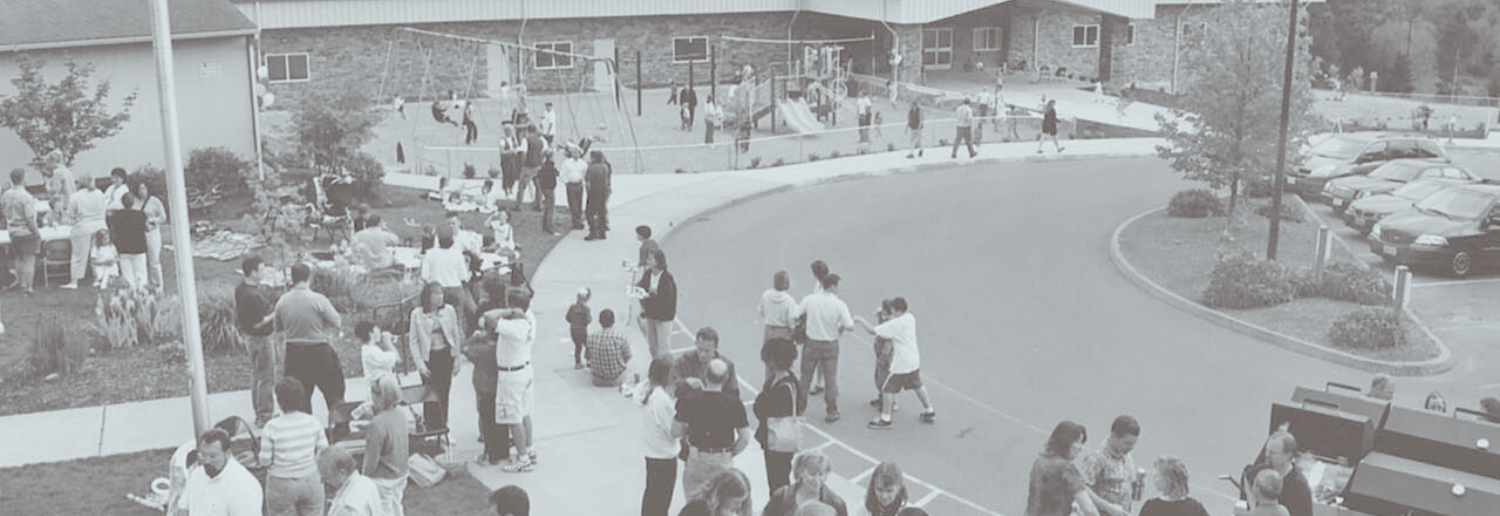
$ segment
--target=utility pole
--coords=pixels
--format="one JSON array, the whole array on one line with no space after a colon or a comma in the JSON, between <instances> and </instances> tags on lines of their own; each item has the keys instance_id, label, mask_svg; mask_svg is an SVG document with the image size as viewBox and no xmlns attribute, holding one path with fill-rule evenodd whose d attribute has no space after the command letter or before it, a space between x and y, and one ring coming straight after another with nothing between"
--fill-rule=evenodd
<instances>
[{"instance_id":1,"label":"utility pole","mask_svg":"<svg viewBox=\"0 0 1500 516\"><path fill-rule=\"evenodd\" d=\"M1277 255L1281 214L1282 208L1283 184L1285 180L1286 153L1289 125L1289 115L1294 69L1299 1L1292 0L1290 6L1290 17L1284 73L1283 90L1280 118L1280 132L1277 148L1277 163L1273 182L1272 211L1270 219L1267 260L1275 260Z\"/></svg>"},{"instance_id":2,"label":"utility pole","mask_svg":"<svg viewBox=\"0 0 1500 516\"><path fill-rule=\"evenodd\" d=\"M178 289L183 307L197 307L197 303L189 219L178 122L168 0L150 0L149 5L152 16L152 29L163 136L165 146L166 176L171 224L173 233ZM206 375L197 309L182 309L183 336L190 376L190 395L195 439L211 427L207 406Z\"/></svg>"}]
</instances>

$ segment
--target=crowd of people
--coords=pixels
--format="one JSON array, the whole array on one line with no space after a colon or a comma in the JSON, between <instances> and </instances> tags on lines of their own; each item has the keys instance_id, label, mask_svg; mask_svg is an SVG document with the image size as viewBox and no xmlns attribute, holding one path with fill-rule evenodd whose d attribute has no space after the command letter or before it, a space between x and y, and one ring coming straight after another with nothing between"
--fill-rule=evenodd
<instances>
[{"instance_id":1,"label":"crowd of people","mask_svg":"<svg viewBox=\"0 0 1500 516\"><path fill-rule=\"evenodd\" d=\"M77 289L87 278L93 278L93 287L100 289L109 288L118 277L132 288L160 290L162 286L161 247L161 225L167 221L165 206L144 181L131 181L123 168L115 168L109 173L110 184L101 190L92 176L75 177L65 164L61 152L53 151L43 159L43 197L41 201L27 189L25 168L12 169L0 197L0 213L10 240L10 288L20 290L25 296L34 293L37 256L43 252L43 227L68 226L69 281L58 286L63 289ZM38 205L44 203L47 211L39 215Z\"/></svg>"}]
</instances>

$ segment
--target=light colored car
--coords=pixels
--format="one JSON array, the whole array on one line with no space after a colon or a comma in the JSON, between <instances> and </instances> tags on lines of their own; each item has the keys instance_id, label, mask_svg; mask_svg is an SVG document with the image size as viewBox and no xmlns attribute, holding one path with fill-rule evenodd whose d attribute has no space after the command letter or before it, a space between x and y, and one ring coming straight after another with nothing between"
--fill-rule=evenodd
<instances>
[{"instance_id":1,"label":"light colored car","mask_svg":"<svg viewBox=\"0 0 1500 516\"><path fill-rule=\"evenodd\" d=\"M1369 196L1353 201L1343 213L1342 219L1347 226L1357 230L1362 234L1368 234L1375 223L1394 213L1410 209L1415 203L1445 188L1468 182L1446 179L1420 179L1400 186L1387 194Z\"/></svg>"},{"instance_id":2,"label":"light colored car","mask_svg":"<svg viewBox=\"0 0 1500 516\"><path fill-rule=\"evenodd\" d=\"M1337 134L1323 139L1303 152L1303 163L1287 174L1287 188L1307 199L1317 199L1328 181L1350 175L1362 175L1391 160L1413 158L1424 158L1448 160L1448 156L1436 140L1426 135L1388 132L1354 132Z\"/></svg>"},{"instance_id":3,"label":"light colored car","mask_svg":"<svg viewBox=\"0 0 1500 516\"><path fill-rule=\"evenodd\" d=\"M1479 178L1463 168L1439 160L1427 159L1404 159L1390 161L1376 168L1365 176L1347 176L1328 181L1321 195L1322 200L1331 206L1336 213L1341 213L1353 201L1367 196L1388 193L1404 184L1417 179L1449 179L1467 182L1477 182Z\"/></svg>"}]
</instances>

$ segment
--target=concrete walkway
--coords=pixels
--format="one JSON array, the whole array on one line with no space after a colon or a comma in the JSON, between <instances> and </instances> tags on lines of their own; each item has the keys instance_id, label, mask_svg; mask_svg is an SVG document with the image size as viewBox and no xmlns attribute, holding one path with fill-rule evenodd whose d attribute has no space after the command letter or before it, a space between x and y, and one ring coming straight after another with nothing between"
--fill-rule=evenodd
<instances>
[{"instance_id":1,"label":"concrete walkway","mask_svg":"<svg viewBox=\"0 0 1500 516\"><path fill-rule=\"evenodd\" d=\"M606 241L585 242L581 230L568 234L542 262L531 281L537 292L533 307L541 323L533 361L536 371L535 443L540 459L535 472L508 475L495 467L469 466L469 471L491 488L514 483L527 489L539 511L554 514L630 514L637 511L644 482L638 406L614 389L592 387L586 370L574 370L564 315L578 287L590 287L594 293L591 309L613 308L627 322L635 304L624 295L632 274L620 262L636 260L638 247L632 228L649 224L661 237L687 220L717 208L793 188L858 177L912 172L954 164L943 150L935 150L924 158L903 160L904 153L883 153L768 169L692 174L622 175L615 177L610 216L613 230ZM186 397L97 407L0 417L0 435L32 437L0 440L0 468L172 447L192 438L190 403ZM957 163L1000 164L1039 160L1152 156L1161 139L1071 140L1063 154L1036 155L1035 143L985 144L976 160L961 159ZM835 463L829 485L857 510L863 501L863 485L878 459L814 429L807 446L822 446ZM446 460L468 462L481 450L468 367L455 379L451 402L452 450ZM1000 514L992 508L979 507L918 479L909 479L916 503L949 515ZM211 420L232 415L251 416L248 390L211 395ZM751 478L757 507L767 499L763 460L756 444L735 460ZM644 374L650 355L638 332L631 326L628 330L635 359L626 374ZM394 174L385 179L389 185L436 189L436 177ZM349 399L363 399L368 391L362 379L349 379ZM679 326L673 345L682 350L692 346L688 329ZM751 401L757 385L743 385L747 402ZM673 512L686 497L678 490ZM687 292L681 302L690 302L695 293Z\"/></svg>"}]
</instances>

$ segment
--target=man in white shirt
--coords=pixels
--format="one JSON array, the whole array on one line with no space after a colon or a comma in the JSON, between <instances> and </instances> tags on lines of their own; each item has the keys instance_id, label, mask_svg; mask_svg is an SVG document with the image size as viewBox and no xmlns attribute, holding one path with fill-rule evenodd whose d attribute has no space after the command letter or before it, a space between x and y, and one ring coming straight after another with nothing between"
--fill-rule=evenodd
<instances>
[{"instance_id":1,"label":"man in white shirt","mask_svg":"<svg viewBox=\"0 0 1500 516\"><path fill-rule=\"evenodd\" d=\"M521 472L530 471L536 460L536 453L532 446L532 414L534 406L534 371L531 366L532 351L536 335L536 318L529 309L530 299L523 292L511 292L507 297L509 308L493 312L500 318L492 323L498 336L496 351L496 363L498 367L495 419L497 424L508 425L517 451L510 461L501 466L506 472Z\"/></svg>"},{"instance_id":2,"label":"man in white shirt","mask_svg":"<svg viewBox=\"0 0 1500 516\"><path fill-rule=\"evenodd\" d=\"M251 473L229 455L230 437L224 430L214 428L204 433L198 440L198 458L200 466L194 468L189 474L181 505L176 516L261 516L263 497L260 483Z\"/></svg>"},{"instance_id":3,"label":"man in white shirt","mask_svg":"<svg viewBox=\"0 0 1500 516\"><path fill-rule=\"evenodd\" d=\"M556 115L553 109L553 104L549 102L545 104L545 110L541 120L540 129L543 137L549 145L553 144L556 136Z\"/></svg>"},{"instance_id":4,"label":"man in white shirt","mask_svg":"<svg viewBox=\"0 0 1500 516\"><path fill-rule=\"evenodd\" d=\"M571 229L578 230L585 229L583 214L583 200L585 176L589 166L583 159L583 150L574 145L567 145L567 157L558 166L561 180L565 183L566 193L571 223Z\"/></svg>"},{"instance_id":5,"label":"man in white shirt","mask_svg":"<svg viewBox=\"0 0 1500 516\"><path fill-rule=\"evenodd\" d=\"M455 235L451 226L445 226L438 231L437 241L438 246L428 250L422 261L420 276L424 282L436 282L443 287L446 303L452 305L459 310L460 321L468 321L476 307L463 284L471 276L466 258L455 244Z\"/></svg>"},{"instance_id":6,"label":"man in white shirt","mask_svg":"<svg viewBox=\"0 0 1500 516\"><path fill-rule=\"evenodd\" d=\"M352 456L342 448L334 446L323 450L317 457L317 466L323 482L327 487L336 491L327 512L327 516L386 516L379 491L373 480L357 472Z\"/></svg>"},{"instance_id":7,"label":"man in white shirt","mask_svg":"<svg viewBox=\"0 0 1500 516\"><path fill-rule=\"evenodd\" d=\"M388 247L399 246L401 242L400 237L387 229L379 215L371 215L368 219L366 228L352 235L350 241L356 262L370 270L375 270L390 267L394 264L394 258Z\"/></svg>"},{"instance_id":8,"label":"man in white shirt","mask_svg":"<svg viewBox=\"0 0 1500 516\"><path fill-rule=\"evenodd\" d=\"M483 244L483 236L476 232L464 229L458 212L451 211L446 214L446 225L453 231L455 247L462 253L466 252L475 254L477 256L481 251Z\"/></svg>"},{"instance_id":9,"label":"man in white shirt","mask_svg":"<svg viewBox=\"0 0 1500 516\"><path fill-rule=\"evenodd\" d=\"M715 131L718 125L722 123L723 114L716 102L714 96L710 95L707 99L705 106L704 118L705 128L705 144L713 145Z\"/></svg>"},{"instance_id":10,"label":"man in white shirt","mask_svg":"<svg viewBox=\"0 0 1500 516\"><path fill-rule=\"evenodd\" d=\"M869 96L868 90L861 92L857 105L857 112L859 129L860 143L869 143L869 127L872 122L872 102Z\"/></svg>"},{"instance_id":11,"label":"man in white shirt","mask_svg":"<svg viewBox=\"0 0 1500 516\"><path fill-rule=\"evenodd\" d=\"M932 423L936 415L927 392L920 379L920 357L917 342L915 317L908 312L907 301L902 297L896 297L890 301L892 316L885 322L873 327L864 317L855 319L860 326L879 337L892 340L893 348L891 373L882 389L880 416L870 422L867 426L872 429L887 430L892 427L892 418L894 395L904 390L914 390L922 404L921 421Z\"/></svg>"},{"instance_id":12,"label":"man in white shirt","mask_svg":"<svg viewBox=\"0 0 1500 516\"><path fill-rule=\"evenodd\" d=\"M815 370L821 372L825 382L826 422L833 423L841 419L837 404L838 392L837 375L838 371L839 339L843 332L854 328L854 322L847 306L836 294L840 279L837 274L830 274L821 279L822 290L805 296L793 313L793 319L806 315L806 332L808 340L805 348L801 371L801 378L811 378ZM808 396L807 387L810 382L803 382L801 396Z\"/></svg>"}]
</instances>

